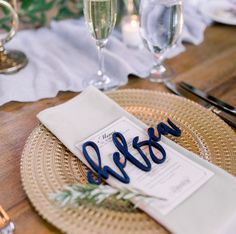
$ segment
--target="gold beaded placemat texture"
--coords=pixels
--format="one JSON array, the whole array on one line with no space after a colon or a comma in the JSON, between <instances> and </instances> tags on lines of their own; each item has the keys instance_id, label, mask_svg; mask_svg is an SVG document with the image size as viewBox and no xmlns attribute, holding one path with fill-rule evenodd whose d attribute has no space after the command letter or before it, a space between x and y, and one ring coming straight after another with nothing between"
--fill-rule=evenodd
<instances>
[{"instance_id":1,"label":"gold beaded placemat texture","mask_svg":"<svg viewBox=\"0 0 236 234\"><path fill-rule=\"evenodd\" d=\"M120 201L114 204L109 204L104 207L100 207L89 205L76 208L60 208L53 202L49 200L49 194L60 190L66 185L78 182L83 183L87 183L86 174L87 168L82 162L66 149L60 141L47 130L41 123L40 125L33 130L27 141L22 155L21 164L21 173L23 186L30 200L35 208L42 217L54 225L63 232L76 234L81 233L86 234L99 233L103 234L110 233L114 234L119 233L151 234L156 233L168 233L168 231L142 211L133 209L132 206ZM170 139L203 158L219 166L235 176L236 172L236 135L232 129L214 114L195 103L184 98L165 93L141 90L122 90L110 92L108 96L114 100L126 110L150 126L154 126L161 121L165 122L169 117L182 131L182 135L180 138L170 137Z\"/></svg>"}]
</instances>

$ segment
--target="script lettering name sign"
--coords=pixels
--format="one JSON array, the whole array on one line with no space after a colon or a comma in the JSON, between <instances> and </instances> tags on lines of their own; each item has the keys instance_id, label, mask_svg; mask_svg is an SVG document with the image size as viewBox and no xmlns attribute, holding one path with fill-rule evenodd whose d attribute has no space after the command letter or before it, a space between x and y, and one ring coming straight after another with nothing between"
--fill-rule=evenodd
<instances>
[{"instance_id":1,"label":"script lettering name sign","mask_svg":"<svg viewBox=\"0 0 236 234\"><path fill-rule=\"evenodd\" d=\"M166 159L166 152L162 145L159 143L161 139L162 135L167 135L169 134L178 137L181 135L181 131L169 118L167 121L169 125L162 122L156 125L157 135L154 128L148 128L147 133L148 139L140 141L138 136L135 136L132 140L132 148L138 153L142 160L140 160L132 154L129 150L127 141L124 135L120 132L113 132L111 137L116 150L112 155L113 162L119 170L119 173L107 165L102 166L102 156L99 148L97 144L92 141L88 141L82 144L82 151L85 158L88 163L93 170L92 171L88 171L87 176L88 182L94 184L101 184L103 180L107 180L111 176L112 176L121 182L126 184L130 183L130 178L125 169L127 162L128 161L134 165L141 170L147 172L151 171L152 167L152 162L158 164L163 164ZM98 160L95 160L90 154L92 149L96 156ZM143 150L144 146L148 148L148 152ZM95 179L93 175L93 171L97 174ZM159 152L157 157L155 152Z\"/></svg>"}]
</instances>

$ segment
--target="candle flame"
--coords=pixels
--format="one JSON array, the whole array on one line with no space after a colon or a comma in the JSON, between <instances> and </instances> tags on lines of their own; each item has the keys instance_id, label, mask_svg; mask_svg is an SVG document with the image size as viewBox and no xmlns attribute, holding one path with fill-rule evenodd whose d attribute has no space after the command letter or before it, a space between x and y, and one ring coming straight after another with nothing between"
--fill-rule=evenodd
<instances>
[{"instance_id":1,"label":"candle flame","mask_svg":"<svg viewBox=\"0 0 236 234\"><path fill-rule=\"evenodd\" d=\"M132 19L131 22L131 26L133 27L137 27L138 23L137 20Z\"/></svg>"}]
</instances>

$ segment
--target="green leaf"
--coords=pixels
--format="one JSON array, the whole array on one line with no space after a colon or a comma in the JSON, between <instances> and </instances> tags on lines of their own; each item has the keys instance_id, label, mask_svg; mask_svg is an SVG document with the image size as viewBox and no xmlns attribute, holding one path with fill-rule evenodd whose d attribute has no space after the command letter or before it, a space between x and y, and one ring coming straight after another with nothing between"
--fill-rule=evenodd
<instances>
[{"instance_id":1,"label":"green leaf","mask_svg":"<svg viewBox=\"0 0 236 234\"><path fill-rule=\"evenodd\" d=\"M22 5L21 3L21 8L24 10L30 9L29 8L33 3L33 1L31 0L23 0Z\"/></svg>"},{"instance_id":2,"label":"green leaf","mask_svg":"<svg viewBox=\"0 0 236 234\"><path fill-rule=\"evenodd\" d=\"M40 20L40 25L45 25L47 21L47 18L45 13L43 13L40 15L39 22Z\"/></svg>"},{"instance_id":3,"label":"green leaf","mask_svg":"<svg viewBox=\"0 0 236 234\"><path fill-rule=\"evenodd\" d=\"M37 4L33 5L31 9L30 10L31 13L38 13L50 10L53 8L54 4L53 0L52 2L51 2L44 4L43 4L39 2Z\"/></svg>"},{"instance_id":4,"label":"green leaf","mask_svg":"<svg viewBox=\"0 0 236 234\"><path fill-rule=\"evenodd\" d=\"M5 17L0 19L0 24L10 23L11 21L11 17L7 16Z\"/></svg>"},{"instance_id":5,"label":"green leaf","mask_svg":"<svg viewBox=\"0 0 236 234\"><path fill-rule=\"evenodd\" d=\"M54 6L55 2L54 4L54 1L52 1L50 2L45 4L43 8L41 9L46 10L51 10Z\"/></svg>"},{"instance_id":6,"label":"green leaf","mask_svg":"<svg viewBox=\"0 0 236 234\"><path fill-rule=\"evenodd\" d=\"M60 8L58 13L56 17L54 18L57 20L58 20L70 17L74 15L73 12L72 13L70 9L66 7L61 7L63 8Z\"/></svg>"},{"instance_id":7,"label":"green leaf","mask_svg":"<svg viewBox=\"0 0 236 234\"><path fill-rule=\"evenodd\" d=\"M8 8L4 7L2 7L2 12L3 10L4 15L9 15L10 12Z\"/></svg>"},{"instance_id":8,"label":"green leaf","mask_svg":"<svg viewBox=\"0 0 236 234\"><path fill-rule=\"evenodd\" d=\"M8 24L0 24L0 27L6 31L9 32L11 28L11 26L10 28Z\"/></svg>"}]
</instances>

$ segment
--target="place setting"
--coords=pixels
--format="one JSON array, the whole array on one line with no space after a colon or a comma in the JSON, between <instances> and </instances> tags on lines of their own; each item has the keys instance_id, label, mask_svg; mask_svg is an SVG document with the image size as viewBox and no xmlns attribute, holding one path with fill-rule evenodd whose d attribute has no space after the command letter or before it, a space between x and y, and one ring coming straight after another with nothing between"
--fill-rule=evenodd
<instances>
[{"instance_id":1,"label":"place setting","mask_svg":"<svg viewBox=\"0 0 236 234\"><path fill-rule=\"evenodd\" d=\"M134 209L132 205L125 202L116 201L103 207L99 205L82 205L77 208L68 206L62 207L51 201L49 194L54 193L72 184L81 184L86 185L88 181L87 174L90 167L83 157L81 151L75 147L81 143L80 140L89 137L85 140L96 139L95 143L105 135L111 135L109 128L116 123L117 131L127 132L126 127L137 122L147 128L170 118L182 131L181 137L171 137L172 141L164 140L171 145L170 150L177 148L175 153L184 151L183 155L187 154L193 160L197 158L190 151L195 153L202 158L219 166L204 162L204 166L210 167L209 172L214 173L216 179L219 175L225 178L225 183L230 182L228 198L233 206L233 193L235 184L234 178L218 167L222 168L235 175L234 159L235 145L227 140L234 137L234 133L218 118L200 106L189 101L169 94L162 94L148 91L134 90L117 91L109 93L108 97L93 88L89 88L77 97L64 104L42 112L37 116L44 125L39 125L31 134L26 144L22 158L21 171L24 188L36 209L42 216L65 232L72 233L80 232L91 233L94 229L98 232L108 232L112 231L118 233L126 231L145 233L147 229L154 232L167 233L159 223L166 222L156 217L157 223L140 210ZM99 143L102 149L104 143L112 149L110 137ZM204 213L211 211L199 210L201 217L207 218ZM201 202L194 201L190 207L200 206ZM187 114L183 114L180 110L184 103ZM203 195L208 200L211 193L211 187L210 182L209 195ZM195 162L195 166L201 165L204 161ZM62 197L67 195L58 193L58 200ZM128 136L135 137L135 133L130 132ZM90 119L90 127L84 125ZM117 183L110 175L111 183ZM108 160L101 154L101 160ZM69 195L68 202L69 205L72 199ZM213 219L211 225L217 226ZM68 193L70 194L72 188L68 188ZM149 172L142 175L148 177ZM189 221L195 217L193 213ZM120 122L124 120L124 127ZM220 135L224 131L224 138ZM218 196L216 191L213 197ZM223 189L220 184L218 189ZM148 206L141 207L145 210ZM222 207L217 207L223 212ZM184 234L184 229L179 231ZM76 109L77 103L80 108ZM95 108L99 104L100 108ZM221 148L223 144L226 148ZM75 203L80 201L75 199ZM88 98L87 102L83 101ZM129 119L124 116L128 115Z\"/></svg>"},{"instance_id":2,"label":"place setting","mask_svg":"<svg viewBox=\"0 0 236 234\"><path fill-rule=\"evenodd\" d=\"M4 109L17 102L29 102L29 120L33 119L34 127L28 128L20 159L20 171L21 185L32 206L31 209L56 228L54 233L149 233L208 234L212 233L233 234L236 228L236 205L235 201L236 187L236 134L236 108L230 103L200 88L187 80L178 81L178 73L168 60L189 50L188 42L196 46L204 41L204 30L216 20L205 13L199 0L192 3L180 0L128 0L121 4L119 0L79 0L81 18L50 22L50 28L30 29L20 31L14 38L19 22L16 5L2 3L4 7L9 8L12 15L12 31L0 42L4 51L18 51L20 65L16 68L0 71L0 89L4 91L0 97L0 115L5 114ZM15 222L14 212L9 208L9 215L0 205L0 234L17 233L19 221ZM153 85L153 90L140 86L136 90L129 85L129 76L148 83L147 87ZM74 92L71 98L63 97L69 91ZM49 101L58 95L59 103ZM15 110L23 113L25 106L21 106ZM22 48L22 42L27 42L28 46ZM162 87L166 92L161 91L154 87ZM35 233L44 232L38 228ZM12 56L7 52L2 52L7 56Z\"/></svg>"}]
</instances>

